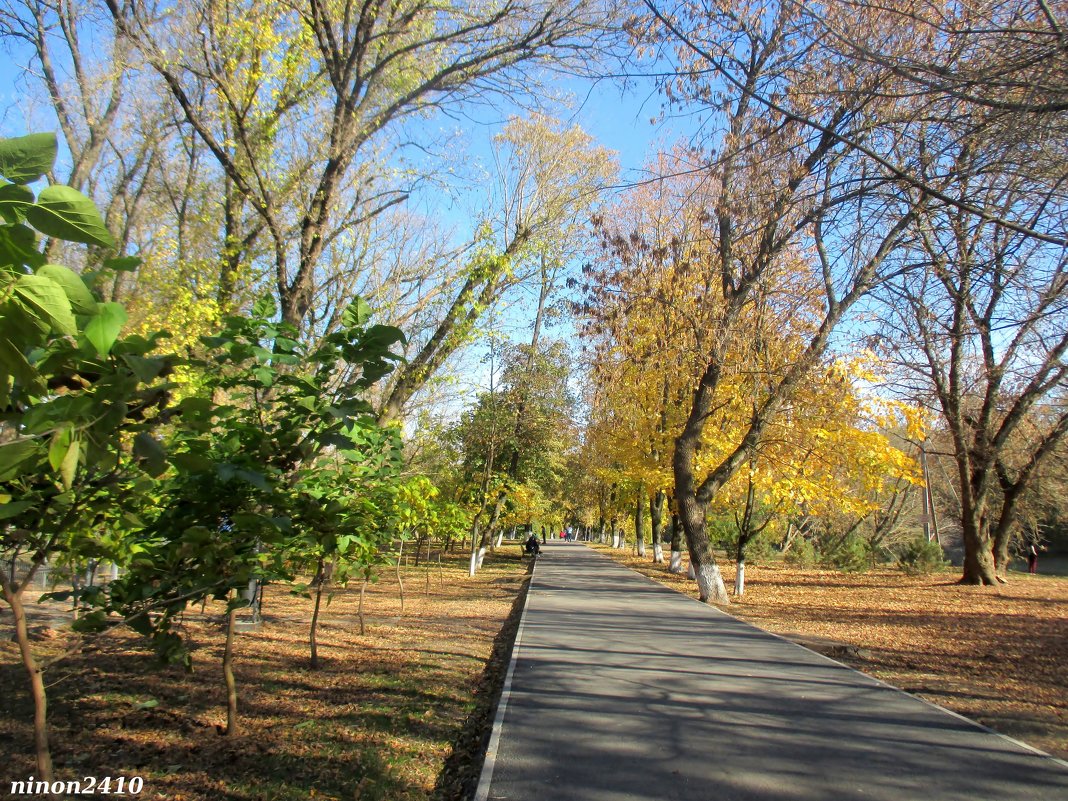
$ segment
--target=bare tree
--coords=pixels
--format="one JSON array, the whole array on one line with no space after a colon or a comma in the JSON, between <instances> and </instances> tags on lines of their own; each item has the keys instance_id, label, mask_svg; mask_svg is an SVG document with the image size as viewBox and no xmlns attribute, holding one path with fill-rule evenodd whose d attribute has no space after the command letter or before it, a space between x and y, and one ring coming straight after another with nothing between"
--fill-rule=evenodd
<instances>
[{"instance_id":1,"label":"bare tree","mask_svg":"<svg viewBox=\"0 0 1068 801\"><path fill-rule=\"evenodd\" d=\"M516 69L519 65L570 61L577 69L579 53L599 46L604 36L606 8L582 2L508 2L487 7L379 0L336 6L312 0L286 4L205 0L174 7L137 0L105 0L117 25L155 70L229 180L261 220L273 254L272 272L284 319L297 324L304 322L317 292L317 269L332 247L340 246L337 236L406 199L408 186L379 167L378 148L397 145L400 125L430 112L527 90ZM204 104L196 96L201 85L207 88Z\"/></svg>"},{"instance_id":2,"label":"bare tree","mask_svg":"<svg viewBox=\"0 0 1068 801\"><path fill-rule=\"evenodd\" d=\"M883 342L901 365L905 393L931 400L950 439L965 556L962 583L993 584L1003 577L1022 500L1068 434L1068 410L1064 398L1068 368L1068 251L1025 236L952 207L933 206L924 210L915 223L918 236L912 249L901 257L925 263L927 270L902 276L886 288L887 314L893 324L884 331ZM1041 198L1033 180L1017 175L1008 177L989 168L978 141L962 142L955 161L963 190L1004 214L1066 217L1066 208L1052 192Z\"/></svg>"}]
</instances>

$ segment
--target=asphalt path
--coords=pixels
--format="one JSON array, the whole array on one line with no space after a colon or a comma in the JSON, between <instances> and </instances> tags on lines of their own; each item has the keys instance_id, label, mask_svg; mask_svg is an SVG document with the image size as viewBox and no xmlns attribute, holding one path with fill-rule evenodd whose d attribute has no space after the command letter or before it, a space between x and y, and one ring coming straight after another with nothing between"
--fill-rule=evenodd
<instances>
[{"instance_id":1,"label":"asphalt path","mask_svg":"<svg viewBox=\"0 0 1068 801\"><path fill-rule=\"evenodd\" d=\"M1068 801L1068 765L655 583L580 544L556 543L544 548L533 577L511 667L476 801L617 801L651 799L690 801L934 801L995 799L999 801Z\"/></svg>"}]
</instances>

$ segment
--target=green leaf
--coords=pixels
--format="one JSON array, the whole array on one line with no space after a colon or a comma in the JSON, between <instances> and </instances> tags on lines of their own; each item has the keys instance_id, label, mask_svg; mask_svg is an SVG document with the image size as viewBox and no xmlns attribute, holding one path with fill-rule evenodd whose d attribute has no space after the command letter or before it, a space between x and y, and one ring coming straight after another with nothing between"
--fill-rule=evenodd
<instances>
[{"instance_id":1,"label":"green leaf","mask_svg":"<svg viewBox=\"0 0 1068 801\"><path fill-rule=\"evenodd\" d=\"M143 702L136 704L136 709L141 710L146 710L158 707L160 702L157 699L151 698Z\"/></svg>"},{"instance_id":2,"label":"green leaf","mask_svg":"<svg viewBox=\"0 0 1068 801\"><path fill-rule=\"evenodd\" d=\"M160 477L167 469L166 453L161 443L147 432L140 432L134 437L133 449L134 455L140 459L146 472L153 477Z\"/></svg>"},{"instance_id":3,"label":"green leaf","mask_svg":"<svg viewBox=\"0 0 1068 801\"><path fill-rule=\"evenodd\" d=\"M261 296L254 304L252 310L252 316L267 319L274 317L277 312L277 308L272 297L268 296Z\"/></svg>"},{"instance_id":4,"label":"green leaf","mask_svg":"<svg viewBox=\"0 0 1068 801\"><path fill-rule=\"evenodd\" d=\"M57 152L57 141L54 133L38 133L20 137L0 140L0 175L17 184L25 184L33 182L49 171L55 163Z\"/></svg>"},{"instance_id":5,"label":"green leaf","mask_svg":"<svg viewBox=\"0 0 1068 801\"><path fill-rule=\"evenodd\" d=\"M174 453L170 455L170 462L186 473L200 473L214 470L215 464L211 459L197 454L189 453Z\"/></svg>"},{"instance_id":6,"label":"green leaf","mask_svg":"<svg viewBox=\"0 0 1068 801\"><path fill-rule=\"evenodd\" d=\"M165 365L165 360L161 358L148 358L142 357L132 354L124 354L122 358L141 382L147 383L157 377Z\"/></svg>"},{"instance_id":7,"label":"green leaf","mask_svg":"<svg viewBox=\"0 0 1068 801\"><path fill-rule=\"evenodd\" d=\"M73 427L68 426L53 433L48 453L48 459L52 469L58 471L66 458L67 454L74 439L74 432Z\"/></svg>"},{"instance_id":8,"label":"green leaf","mask_svg":"<svg viewBox=\"0 0 1068 801\"><path fill-rule=\"evenodd\" d=\"M80 459L80 445L77 439L73 439L62 462L59 469L64 488L68 490L72 487Z\"/></svg>"},{"instance_id":9,"label":"green leaf","mask_svg":"<svg viewBox=\"0 0 1068 801\"><path fill-rule=\"evenodd\" d=\"M0 520L5 520L16 516L28 508L33 508L36 504L32 501L19 501L0 505Z\"/></svg>"},{"instance_id":10,"label":"green leaf","mask_svg":"<svg viewBox=\"0 0 1068 801\"><path fill-rule=\"evenodd\" d=\"M60 265L52 264L47 264L37 269L36 274L50 279L63 288L70 302L70 306L74 313L91 315L96 313L97 302L92 293L81 278L81 277L68 268Z\"/></svg>"},{"instance_id":11,"label":"green leaf","mask_svg":"<svg viewBox=\"0 0 1068 801\"><path fill-rule=\"evenodd\" d=\"M0 265L26 265L30 267L37 267L44 263L44 257L37 249L37 235L31 228L20 224L0 226Z\"/></svg>"},{"instance_id":12,"label":"green leaf","mask_svg":"<svg viewBox=\"0 0 1068 801\"><path fill-rule=\"evenodd\" d=\"M68 186L54 185L42 190L35 205L26 210L26 219L35 228L46 235L69 241L113 247L115 243L92 201L80 192Z\"/></svg>"},{"instance_id":13,"label":"green leaf","mask_svg":"<svg viewBox=\"0 0 1068 801\"><path fill-rule=\"evenodd\" d=\"M109 353L127 319L125 309L121 304L110 302L98 304L97 312L85 327L84 335L102 357Z\"/></svg>"},{"instance_id":14,"label":"green leaf","mask_svg":"<svg viewBox=\"0 0 1068 801\"><path fill-rule=\"evenodd\" d=\"M360 297L356 297L349 305L344 312L342 318L342 325L349 328L365 325L370 318L372 313L369 305Z\"/></svg>"},{"instance_id":15,"label":"green leaf","mask_svg":"<svg viewBox=\"0 0 1068 801\"><path fill-rule=\"evenodd\" d=\"M103 263L104 267L119 272L132 272L137 270L142 263L142 258L135 256L125 256L105 259Z\"/></svg>"},{"instance_id":16,"label":"green leaf","mask_svg":"<svg viewBox=\"0 0 1068 801\"><path fill-rule=\"evenodd\" d=\"M16 282L14 292L22 302L38 313L56 332L66 335L75 335L77 329L71 309L71 303L62 287L52 279L42 275L22 275Z\"/></svg>"},{"instance_id":17,"label":"green leaf","mask_svg":"<svg viewBox=\"0 0 1068 801\"><path fill-rule=\"evenodd\" d=\"M237 469L235 475L255 487L264 491L269 491L271 486L265 475L259 472L245 469Z\"/></svg>"},{"instance_id":18,"label":"green leaf","mask_svg":"<svg viewBox=\"0 0 1068 801\"><path fill-rule=\"evenodd\" d=\"M26 210L33 206L35 198L33 192L24 186L13 184L0 185L0 215L7 223L21 223L25 218Z\"/></svg>"},{"instance_id":19,"label":"green leaf","mask_svg":"<svg viewBox=\"0 0 1068 801\"><path fill-rule=\"evenodd\" d=\"M11 388L9 378L14 378L27 389L34 391L43 390L44 386L40 376L27 359L21 348L0 332L0 397L0 407L6 406L9 400L8 394Z\"/></svg>"}]
</instances>

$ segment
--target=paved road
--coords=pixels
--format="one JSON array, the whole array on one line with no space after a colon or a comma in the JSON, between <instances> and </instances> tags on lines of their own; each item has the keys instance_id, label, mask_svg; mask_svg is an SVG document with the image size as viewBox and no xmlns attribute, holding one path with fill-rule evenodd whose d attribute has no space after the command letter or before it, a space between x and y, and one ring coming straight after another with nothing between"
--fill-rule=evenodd
<instances>
[{"instance_id":1,"label":"paved road","mask_svg":"<svg viewBox=\"0 0 1068 801\"><path fill-rule=\"evenodd\" d=\"M527 602L516 661L497 742L492 742L480 792L485 797L513 801L625 801L631 799L677 799L687 801L874 801L1023 800L1068 801L1068 767L807 650L658 585L582 545L561 543L549 546L539 560Z\"/></svg>"}]
</instances>

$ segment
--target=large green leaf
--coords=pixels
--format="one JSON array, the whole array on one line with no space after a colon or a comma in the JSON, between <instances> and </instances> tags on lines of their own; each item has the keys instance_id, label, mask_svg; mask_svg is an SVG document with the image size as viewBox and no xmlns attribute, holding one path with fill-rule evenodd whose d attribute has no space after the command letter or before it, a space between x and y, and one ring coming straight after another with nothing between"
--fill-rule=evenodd
<instances>
[{"instance_id":1,"label":"large green leaf","mask_svg":"<svg viewBox=\"0 0 1068 801\"><path fill-rule=\"evenodd\" d=\"M36 233L29 227L19 224L0 226L0 265L27 265L31 267L36 267L44 263L44 257L37 249L37 240Z\"/></svg>"},{"instance_id":2,"label":"large green leaf","mask_svg":"<svg viewBox=\"0 0 1068 801\"><path fill-rule=\"evenodd\" d=\"M166 471L168 466L164 449L161 443L145 431L135 435L133 446L133 452L141 461L146 472L153 477L158 477Z\"/></svg>"},{"instance_id":3,"label":"large green leaf","mask_svg":"<svg viewBox=\"0 0 1068 801\"><path fill-rule=\"evenodd\" d=\"M347 328L365 325L370 318L372 313L369 305L362 298L357 296L346 308L342 317L342 324Z\"/></svg>"},{"instance_id":4,"label":"large green leaf","mask_svg":"<svg viewBox=\"0 0 1068 801\"><path fill-rule=\"evenodd\" d=\"M121 304L110 302L98 304L97 313L85 326L84 335L95 348L100 355L108 355L127 319L125 309Z\"/></svg>"},{"instance_id":5,"label":"large green leaf","mask_svg":"<svg viewBox=\"0 0 1068 801\"><path fill-rule=\"evenodd\" d=\"M0 505L0 520L5 520L16 516L27 509L30 509L36 505L34 501L18 501Z\"/></svg>"},{"instance_id":6,"label":"large green leaf","mask_svg":"<svg viewBox=\"0 0 1068 801\"><path fill-rule=\"evenodd\" d=\"M35 205L26 210L26 220L41 233L64 240L113 247L114 242L93 202L80 192L68 186L54 185L42 190Z\"/></svg>"},{"instance_id":7,"label":"large green leaf","mask_svg":"<svg viewBox=\"0 0 1068 801\"><path fill-rule=\"evenodd\" d=\"M11 183L0 186L0 215L7 223L19 223L24 221L26 210L34 205L34 192L23 186Z\"/></svg>"},{"instance_id":8,"label":"large green leaf","mask_svg":"<svg viewBox=\"0 0 1068 801\"><path fill-rule=\"evenodd\" d=\"M48 277L61 286L69 299L71 308L74 313L91 315L97 312L97 303L92 293L85 284L81 277L68 268L60 265L46 264L36 271L37 275Z\"/></svg>"},{"instance_id":9,"label":"large green leaf","mask_svg":"<svg viewBox=\"0 0 1068 801\"><path fill-rule=\"evenodd\" d=\"M0 481L6 481L17 477L27 471L35 468L35 460L40 450L40 444L35 440L23 439L0 446Z\"/></svg>"},{"instance_id":10,"label":"large green leaf","mask_svg":"<svg viewBox=\"0 0 1068 801\"><path fill-rule=\"evenodd\" d=\"M40 275L24 275L19 277L14 288L15 295L25 304L47 321L56 332L66 335L76 335L76 325L71 309L71 302L61 286L49 277Z\"/></svg>"},{"instance_id":11,"label":"large green leaf","mask_svg":"<svg viewBox=\"0 0 1068 801\"><path fill-rule=\"evenodd\" d=\"M135 272L142 262L142 258L135 256L124 256L105 259L103 267L119 272Z\"/></svg>"},{"instance_id":12,"label":"large green leaf","mask_svg":"<svg viewBox=\"0 0 1068 801\"><path fill-rule=\"evenodd\" d=\"M277 312L277 307L271 296L263 296L256 300L253 306L252 313L254 317L269 319L275 316Z\"/></svg>"},{"instance_id":13,"label":"large green leaf","mask_svg":"<svg viewBox=\"0 0 1068 801\"><path fill-rule=\"evenodd\" d=\"M0 175L17 184L28 184L41 177L51 169L55 162L57 151L57 141L54 133L38 133L20 137L0 140Z\"/></svg>"}]
</instances>

